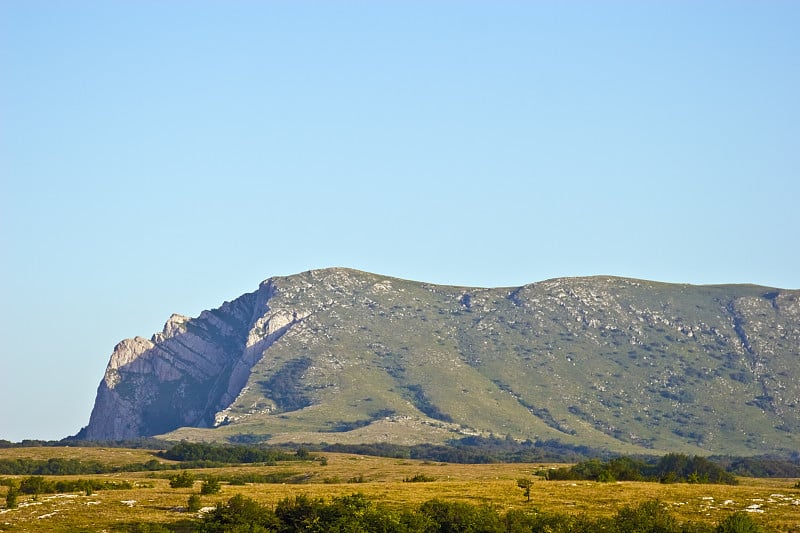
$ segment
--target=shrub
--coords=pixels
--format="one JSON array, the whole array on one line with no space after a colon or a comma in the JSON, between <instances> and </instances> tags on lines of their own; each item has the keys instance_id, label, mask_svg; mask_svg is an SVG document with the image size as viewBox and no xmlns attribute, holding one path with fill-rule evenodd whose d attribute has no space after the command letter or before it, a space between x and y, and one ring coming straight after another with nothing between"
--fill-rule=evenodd
<instances>
[{"instance_id":1,"label":"shrub","mask_svg":"<svg viewBox=\"0 0 800 533\"><path fill-rule=\"evenodd\" d=\"M653 500L642 503L635 507L627 506L618 511L615 518L619 533L658 532L678 532L679 528L675 518L658 500Z\"/></svg>"},{"instance_id":2,"label":"shrub","mask_svg":"<svg viewBox=\"0 0 800 533\"><path fill-rule=\"evenodd\" d=\"M521 478L517 480L517 486L522 489L523 489L525 497L526 497L526 501L530 502L530 494L531 488L533 484L532 480L525 478Z\"/></svg>"},{"instance_id":3,"label":"shrub","mask_svg":"<svg viewBox=\"0 0 800 533\"><path fill-rule=\"evenodd\" d=\"M8 491L6 495L6 507L9 509L14 509L18 507L18 502L17 502L19 490L16 485L10 485Z\"/></svg>"},{"instance_id":4,"label":"shrub","mask_svg":"<svg viewBox=\"0 0 800 533\"><path fill-rule=\"evenodd\" d=\"M31 494L35 496L43 493L56 492L54 484L41 476L31 476L23 479L20 483L19 489L22 494Z\"/></svg>"},{"instance_id":5,"label":"shrub","mask_svg":"<svg viewBox=\"0 0 800 533\"><path fill-rule=\"evenodd\" d=\"M445 529L433 529L433 523L425 518L410 511L392 512L374 504L362 494L356 493L348 496L335 497L328 502L318 498L312 498L302 495L280 501L274 511L280 527L276 530L283 532L313 531L320 532L340 532L363 533L367 532L400 533L423 531L449 531Z\"/></svg>"},{"instance_id":6,"label":"shrub","mask_svg":"<svg viewBox=\"0 0 800 533\"><path fill-rule=\"evenodd\" d=\"M298 473L294 472L278 472L264 473L246 472L246 473L226 475L219 480L226 481L231 485L244 485L250 483L300 483L297 479Z\"/></svg>"},{"instance_id":7,"label":"shrub","mask_svg":"<svg viewBox=\"0 0 800 533\"><path fill-rule=\"evenodd\" d=\"M250 498L237 494L224 503L217 504L216 508L205 516L199 531L206 533L218 533L233 531L264 532L277 530L278 522L274 513Z\"/></svg>"},{"instance_id":8,"label":"shrub","mask_svg":"<svg viewBox=\"0 0 800 533\"><path fill-rule=\"evenodd\" d=\"M582 515L572 515L568 514L539 512L531 513L517 509L507 511L503 519L507 531L513 533L543 532L552 533L593 533L597 531L616 531L606 519L594 520Z\"/></svg>"},{"instance_id":9,"label":"shrub","mask_svg":"<svg viewBox=\"0 0 800 533\"><path fill-rule=\"evenodd\" d=\"M49 492L65 493L70 492L82 491L88 496L92 494L96 490L125 490L133 488L133 484L127 481L106 480L86 479L59 480L46 486Z\"/></svg>"},{"instance_id":10,"label":"shrub","mask_svg":"<svg viewBox=\"0 0 800 533\"><path fill-rule=\"evenodd\" d=\"M203 495L207 495L216 494L220 492L221 488L219 480L215 478L207 478L202 484L200 493Z\"/></svg>"},{"instance_id":11,"label":"shrub","mask_svg":"<svg viewBox=\"0 0 800 533\"><path fill-rule=\"evenodd\" d=\"M361 494L356 493L349 496L336 497L328 501L303 495L282 499L273 510L238 494L201 519L199 531L209 533L252 533L312 531L363 533L373 531L388 533L426 532L431 533L511 533L535 532L564 533L592 533L599 531L618 533L756 533L760 531L744 512L728 518L715 529L706 524L691 522L679 524L674 516L658 501L648 501L635 506L624 507L613 517L594 518L587 516L513 509L503 514L491 507L451 501L431 500L414 509L407 509L397 512L375 504Z\"/></svg>"},{"instance_id":12,"label":"shrub","mask_svg":"<svg viewBox=\"0 0 800 533\"><path fill-rule=\"evenodd\" d=\"M403 482L430 482L435 481L434 477L420 473L413 476L404 478Z\"/></svg>"},{"instance_id":13,"label":"shrub","mask_svg":"<svg viewBox=\"0 0 800 533\"><path fill-rule=\"evenodd\" d=\"M192 513L199 511L202 506L200 497L196 493L189 496L187 503L187 511Z\"/></svg>"},{"instance_id":14,"label":"shrub","mask_svg":"<svg viewBox=\"0 0 800 533\"><path fill-rule=\"evenodd\" d=\"M296 451L296 458L305 460L309 458L309 450L303 447L299 447Z\"/></svg>"},{"instance_id":15,"label":"shrub","mask_svg":"<svg viewBox=\"0 0 800 533\"><path fill-rule=\"evenodd\" d=\"M195 479L193 472L184 471L179 474L171 477L170 480L170 487L175 488L189 488L193 487Z\"/></svg>"},{"instance_id":16,"label":"shrub","mask_svg":"<svg viewBox=\"0 0 800 533\"><path fill-rule=\"evenodd\" d=\"M81 480L77 485L80 490L83 490L86 496L90 496L94 493L94 488L92 482L88 480Z\"/></svg>"},{"instance_id":17,"label":"shrub","mask_svg":"<svg viewBox=\"0 0 800 533\"><path fill-rule=\"evenodd\" d=\"M757 533L761 531L760 528L747 513L741 512L736 512L728 517L718 525L715 531L718 533Z\"/></svg>"},{"instance_id":18,"label":"shrub","mask_svg":"<svg viewBox=\"0 0 800 533\"><path fill-rule=\"evenodd\" d=\"M291 499L287 498L279 502L275 509L275 514L287 531L305 531L310 530L312 524L321 525L323 512L325 505L322 499L310 498L304 495L298 495Z\"/></svg>"},{"instance_id":19,"label":"shrub","mask_svg":"<svg viewBox=\"0 0 800 533\"><path fill-rule=\"evenodd\" d=\"M490 533L502 533L504 529L499 514L489 507L477 506L462 502L451 502L439 500L429 500L419 508L419 512L435 524L433 531L475 533L479 532Z\"/></svg>"},{"instance_id":20,"label":"shrub","mask_svg":"<svg viewBox=\"0 0 800 533\"><path fill-rule=\"evenodd\" d=\"M618 481L611 470L603 470L598 474L597 479L598 482L611 483Z\"/></svg>"}]
</instances>

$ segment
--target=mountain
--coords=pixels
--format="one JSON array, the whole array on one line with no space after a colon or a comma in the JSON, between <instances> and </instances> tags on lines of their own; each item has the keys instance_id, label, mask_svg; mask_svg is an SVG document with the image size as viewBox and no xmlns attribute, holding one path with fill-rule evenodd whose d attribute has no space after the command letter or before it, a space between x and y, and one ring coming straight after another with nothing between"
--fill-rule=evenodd
<instances>
[{"instance_id":1,"label":"mountain","mask_svg":"<svg viewBox=\"0 0 800 533\"><path fill-rule=\"evenodd\" d=\"M161 333L122 341L113 351L88 424L77 436L106 441L159 434L171 439L288 442L386 442L409 444L488 434L589 445L626 453L666 451L747 455L800 449L800 292L748 285L690 286L604 276L555 279L513 288L452 287L403 280L335 267L268 279L256 290L194 318L172 315Z\"/></svg>"}]
</instances>

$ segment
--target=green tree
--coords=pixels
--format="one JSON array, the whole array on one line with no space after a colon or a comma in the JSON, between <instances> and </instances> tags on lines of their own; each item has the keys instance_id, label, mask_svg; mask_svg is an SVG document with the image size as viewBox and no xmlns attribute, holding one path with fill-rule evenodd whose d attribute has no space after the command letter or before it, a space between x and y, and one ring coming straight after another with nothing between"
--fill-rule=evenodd
<instances>
[{"instance_id":1,"label":"green tree","mask_svg":"<svg viewBox=\"0 0 800 533\"><path fill-rule=\"evenodd\" d=\"M532 480L525 478L521 478L517 480L517 486L523 490L527 501L530 502L530 496L531 488L533 484Z\"/></svg>"},{"instance_id":2,"label":"green tree","mask_svg":"<svg viewBox=\"0 0 800 533\"><path fill-rule=\"evenodd\" d=\"M14 509L18 507L18 501L17 503L18 498L19 490L16 484L11 484L8 489L6 497L6 507L9 509Z\"/></svg>"},{"instance_id":3,"label":"green tree","mask_svg":"<svg viewBox=\"0 0 800 533\"><path fill-rule=\"evenodd\" d=\"M76 488L80 490L84 491L86 496L92 496L94 489L93 484L91 480L79 480Z\"/></svg>"},{"instance_id":4,"label":"green tree","mask_svg":"<svg viewBox=\"0 0 800 533\"><path fill-rule=\"evenodd\" d=\"M598 482L608 483L612 483L618 481L614 474L609 468L600 472L597 477Z\"/></svg>"},{"instance_id":5,"label":"green tree","mask_svg":"<svg viewBox=\"0 0 800 533\"><path fill-rule=\"evenodd\" d=\"M188 499L187 504L187 511L193 513L199 511L202 506L201 502L201 498L196 494L191 494Z\"/></svg>"},{"instance_id":6,"label":"green tree","mask_svg":"<svg viewBox=\"0 0 800 533\"><path fill-rule=\"evenodd\" d=\"M175 488L192 488L195 480L194 474L188 471L182 471L181 473L171 477L170 480L170 487Z\"/></svg>"},{"instance_id":7,"label":"green tree","mask_svg":"<svg viewBox=\"0 0 800 533\"><path fill-rule=\"evenodd\" d=\"M219 480L210 476L209 478L202 483L200 493L203 495L208 495L220 493L221 487Z\"/></svg>"},{"instance_id":8,"label":"green tree","mask_svg":"<svg viewBox=\"0 0 800 533\"><path fill-rule=\"evenodd\" d=\"M40 494L42 494L55 491L54 485L43 477L41 476L31 476L23 479L20 483L20 492L33 495L35 499Z\"/></svg>"}]
</instances>

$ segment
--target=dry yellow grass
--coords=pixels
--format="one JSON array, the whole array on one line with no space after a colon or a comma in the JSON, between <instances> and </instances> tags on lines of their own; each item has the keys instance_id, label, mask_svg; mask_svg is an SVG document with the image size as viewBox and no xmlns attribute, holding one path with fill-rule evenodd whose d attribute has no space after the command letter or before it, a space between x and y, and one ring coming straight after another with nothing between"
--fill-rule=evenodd
<instances>
[{"instance_id":1,"label":"dry yellow grass","mask_svg":"<svg viewBox=\"0 0 800 533\"><path fill-rule=\"evenodd\" d=\"M308 481L304 484L257 484L238 486L224 484L221 494L202 497L203 505L210 506L240 493L271 506L284 498L300 494L327 499L358 492L382 504L394 507L411 506L436 498L486 504L498 509L533 508L546 511L611 515L623 506L657 498L669 506L679 519L716 523L729 514L755 505L759 506L752 516L771 531L800 531L800 490L792 488L796 480L742 479L739 486L642 483L631 482L611 483L545 481L533 477L541 464L457 465L408 460L355 456L343 454L316 454L327 458L327 466L318 461L288 462L272 467L235 467L194 471L199 476L255 472L263 474L285 472L301 475ZM126 480L142 485L132 490L101 491L89 496L78 494L40 496L38 502L22 495L19 510L0 509L0 528L15 531L112 531L115 525L145 522L171 523L193 517L182 510L190 494L199 492L199 480L193 489L171 489L167 479L154 479L150 472L71 477ZM25 457L37 458L64 457L77 452L79 456L107 462L142 462L153 457L142 450L44 449L1 450L0 458ZM535 478L529 504L515 481L522 477ZM402 481L417 474L426 474L436 481L411 483ZM364 482L347 482L362 477ZM169 471L156 473L167 477ZM0 496L6 495L2 486Z\"/></svg>"},{"instance_id":2,"label":"dry yellow grass","mask_svg":"<svg viewBox=\"0 0 800 533\"><path fill-rule=\"evenodd\" d=\"M46 460L53 458L64 459L77 459L83 461L96 461L107 464L116 465L136 463L143 463L156 458L152 450L117 448L85 447L76 447L64 446L62 447L41 447L19 448L0 448L0 459L23 459ZM163 462L173 462L160 459Z\"/></svg>"}]
</instances>

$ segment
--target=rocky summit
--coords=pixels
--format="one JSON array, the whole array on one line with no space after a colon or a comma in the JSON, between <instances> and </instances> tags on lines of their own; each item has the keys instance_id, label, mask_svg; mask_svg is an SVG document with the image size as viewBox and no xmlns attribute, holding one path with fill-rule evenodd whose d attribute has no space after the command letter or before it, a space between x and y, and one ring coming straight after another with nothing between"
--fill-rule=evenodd
<instances>
[{"instance_id":1,"label":"rocky summit","mask_svg":"<svg viewBox=\"0 0 800 533\"><path fill-rule=\"evenodd\" d=\"M333 268L268 279L254 291L194 318L173 315L152 339L136 337L116 345L101 383L89 424L77 436L88 439L115 440L154 435L175 439L251 442L437 443L472 435L490 435L588 445L625 453L672 451L746 455L800 450L800 292L749 285L689 286L603 276L555 279L512 288L453 287L403 280L347 269Z\"/></svg>"}]
</instances>

